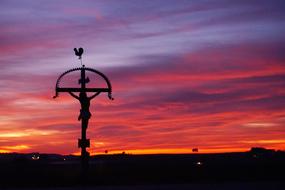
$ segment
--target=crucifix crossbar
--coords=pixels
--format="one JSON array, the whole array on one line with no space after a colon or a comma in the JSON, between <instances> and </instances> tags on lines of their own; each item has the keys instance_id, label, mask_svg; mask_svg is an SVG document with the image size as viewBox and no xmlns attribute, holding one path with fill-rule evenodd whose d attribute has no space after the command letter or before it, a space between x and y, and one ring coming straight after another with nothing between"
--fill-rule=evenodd
<instances>
[{"instance_id":1,"label":"crucifix crossbar","mask_svg":"<svg viewBox=\"0 0 285 190\"><path fill-rule=\"evenodd\" d=\"M109 89L107 88L84 88L86 89L78 88L59 88L58 87L57 92L109 92Z\"/></svg>"}]
</instances>

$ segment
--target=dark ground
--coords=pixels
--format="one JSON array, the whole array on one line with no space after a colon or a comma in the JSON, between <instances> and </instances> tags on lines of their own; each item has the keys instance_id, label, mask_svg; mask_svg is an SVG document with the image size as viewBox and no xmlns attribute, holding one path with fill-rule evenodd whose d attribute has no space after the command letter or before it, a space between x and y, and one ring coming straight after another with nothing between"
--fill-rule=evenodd
<instances>
[{"instance_id":1,"label":"dark ground","mask_svg":"<svg viewBox=\"0 0 285 190\"><path fill-rule=\"evenodd\" d=\"M58 156L51 157L48 155L41 155L39 160L28 159L30 155L23 156L19 155L15 156L3 155L0 156L0 188L17 189L21 188L46 189L107 189L188 189L285 189L285 156L284 152L251 153L208 154L165 155L113 155L95 156L90 159L89 178L83 182L80 179L80 166L78 157Z\"/></svg>"}]
</instances>

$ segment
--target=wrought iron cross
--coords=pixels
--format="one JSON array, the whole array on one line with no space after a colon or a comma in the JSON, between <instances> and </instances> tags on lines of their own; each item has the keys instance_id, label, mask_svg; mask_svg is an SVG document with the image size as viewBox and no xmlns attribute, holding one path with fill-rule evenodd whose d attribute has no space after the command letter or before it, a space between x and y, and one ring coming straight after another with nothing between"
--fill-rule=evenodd
<instances>
[{"instance_id":1,"label":"wrought iron cross","mask_svg":"<svg viewBox=\"0 0 285 190\"><path fill-rule=\"evenodd\" d=\"M91 100L97 96L101 93L104 92L108 93L109 100L113 100L112 93L112 89L111 84L108 78L102 73L94 69L83 66L79 68L74 68L67 71L61 74L57 80L55 90L56 94L53 98L57 98L60 92L67 92L73 97L80 101L81 107L80 113L78 119L81 120L81 139L78 139L78 147L81 148L81 159L82 175L86 177L87 173L89 162L89 153L86 148L90 147L90 139L86 139L86 132L88 127L88 123L91 116L90 110L89 109ZM80 88L72 87L60 87L60 81L68 74L72 72L77 72L75 71L80 71L80 78L78 82L80 84ZM98 75L104 79L106 83L106 88L86 88L86 84L90 82L90 79L86 75L86 71L89 71L93 73ZM74 52L81 59L83 52L83 47L81 52L82 53ZM87 92L93 92L94 94L88 97ZM78 95L74 93L80 93Z\"/></svg>"}]
</instances>

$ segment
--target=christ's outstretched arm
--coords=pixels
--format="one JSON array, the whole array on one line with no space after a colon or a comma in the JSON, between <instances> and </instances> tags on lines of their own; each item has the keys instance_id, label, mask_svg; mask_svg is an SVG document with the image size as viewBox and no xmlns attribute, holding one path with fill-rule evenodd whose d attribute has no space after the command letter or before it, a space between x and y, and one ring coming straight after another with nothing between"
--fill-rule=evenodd
<instances>
[{"instance_id":1,"label":"christ's outstretched arm","mask_svg":"<svg viewBox=\"0 0 285 190\"><path fill-rule=\"evenodd\" d=\"M77 99L78 99L80 98L73 93L71 92L68 93L73 97Z\"/></svg>"},{"instance_id":2,"label":"christ's outstretched arm","mask_svg":"<svg viewBox=\"0 0 285 190\"><path fill-rule=\"evenodd\" d=\"M89 97L90 100L94 98L100 94L102 92L96 92L95 94Z\"/></svg>"}]
</instances>

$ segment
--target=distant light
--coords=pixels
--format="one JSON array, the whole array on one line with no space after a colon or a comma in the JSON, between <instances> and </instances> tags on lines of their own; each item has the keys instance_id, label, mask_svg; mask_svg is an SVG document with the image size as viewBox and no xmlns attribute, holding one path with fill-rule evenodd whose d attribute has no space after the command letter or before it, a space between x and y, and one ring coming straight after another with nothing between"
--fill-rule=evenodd
<instances>
[{"instance_id":1,"label":"distant light","mask_svg":"<svg viewBox=\"0 0 285 190\"><path fill-rule=\"evenodd\" d=\"M39 160L41 158L39 156L33 155L32 158L32 160Z\"/></svg>"},{"instance_id":2,"label":"distant light","mask_svg":"<svg viewBox=\"0 0 285 190\"><path fill-rule=\"evenodd\" d=\"M203 163L198 161L196 164L197 165L202 165Z\"/></svg>"}]
</instances>

